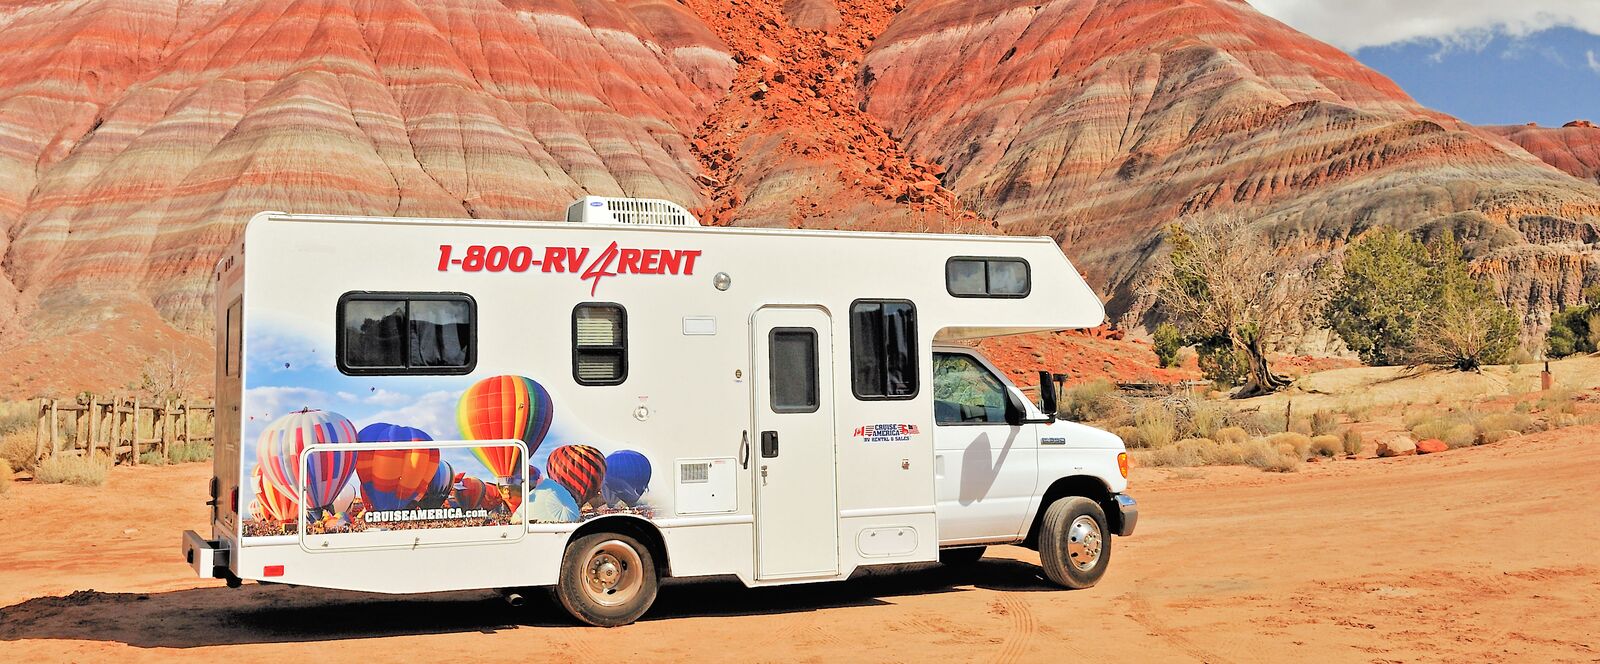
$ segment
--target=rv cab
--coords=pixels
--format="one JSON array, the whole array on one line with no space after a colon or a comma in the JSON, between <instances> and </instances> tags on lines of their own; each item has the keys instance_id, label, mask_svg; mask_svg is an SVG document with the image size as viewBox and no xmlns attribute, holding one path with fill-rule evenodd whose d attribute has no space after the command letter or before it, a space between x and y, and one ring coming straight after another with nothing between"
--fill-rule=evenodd
<instances>
[{"instance_id":1,"label":"rv cab","mask_svg":"<svg viewBox=\"0 0 1600 664\"><path fill-rule=\"evenodd\" d=\"M983 337L1096 327L1105 319L1100 300L1050 238L701 227L690 212L668 201L586 197L569 207L564 221L392 218L262 212L215 268L218 421L209 534L184 533L183 555L201 577L388 593L496 589L515 599L530 587L548 587L578 621L599 626L630 623L649 609L662 578L732 575L751 587L846 580L857 568L922 562L971 563L993 544L1037 548L1046 577L1067 588L1088 588L1106 572L1113 536L1130 536L1137 519L1122 442L1110 433L1058 419L1053 374L1041 372L1036 404L972 347Z\"/></svg>"}]
</instances>

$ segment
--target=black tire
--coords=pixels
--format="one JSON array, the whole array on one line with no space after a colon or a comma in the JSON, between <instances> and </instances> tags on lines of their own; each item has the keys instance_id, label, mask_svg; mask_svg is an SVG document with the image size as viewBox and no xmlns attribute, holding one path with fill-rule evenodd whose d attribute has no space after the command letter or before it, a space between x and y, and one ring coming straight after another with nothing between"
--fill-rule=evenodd
<instances>
[{"instance_id":1,"label":"black tire","mask_svg":"<svg viewBox=\"0 0 1600 664\"><path fill-rule=\"evenodd\" d=\"M940 549L939 558L940 563L949 566L966 566L974 564L982 558L986 550L984 546Z\"/></svg>"},{"instance_id":2,"label":"black tire","mask_svg":"<svg viewBox=\"0 0 1600 664\"><path fill-rule=\"evenodd\" d=\"M1104 574L1111 557L1111 535L1103 509L1095 501L1084 497L1071 496L1058 499L1047 508L1041 525L1038 544L1043 572L1053 582L1069 589L1083 589L1095 585ZM1092 554L1092 559L1085 563L1085 558Z\"/></svg>"},{"instance_id":3,"label":"black tire","mask_svg":"<svg viewBox=\"0 0 1600 664\"><path fill-rule=\"evenodd\" d=\"M617 533L602 532L587 535L570 543L564 554L559 582L552 591L556 599L578 621L594 626L611 627L633 623L649 609L657 595L659 582L651 551L633 537Z\"/></svg>"}]
</instances>

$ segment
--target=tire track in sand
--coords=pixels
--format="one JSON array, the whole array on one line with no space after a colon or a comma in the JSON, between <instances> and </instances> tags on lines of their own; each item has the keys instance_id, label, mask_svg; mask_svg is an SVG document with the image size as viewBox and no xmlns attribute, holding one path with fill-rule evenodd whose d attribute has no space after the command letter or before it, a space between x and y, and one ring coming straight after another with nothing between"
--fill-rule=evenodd
<instances>
[{"instance_id":1,"label":"tire track in sand","mask_svg":"<svg viewBox=\"0 0 1600 664\"><path fill-rule=\"evenodd\" d=\"M1005 664L1022 661L1028 651L1032 641L1038 632L1038 623L1031 609L1021 597L1015 593L1001 593L990 609L990 613L1008 616L1010 624L1001 650L992 661L998 664Z\"/></svg>"},{"instance_id":2,"label":"tire track in sand","mask_svg":"<svg viewBox=\"0 0 1600 664\"><path fill-rule=\"evenodd\" d=\"M1199 646L1174 630L1165 626L1154 617L1154 613L1146 600L1135 591L1121 596L1129 605L1129 617L1148 630L1153 635L1169 643L1186 654L1202 662L1218 664L1225 664L1232 661Z\"/></svg>"}]
</instances>

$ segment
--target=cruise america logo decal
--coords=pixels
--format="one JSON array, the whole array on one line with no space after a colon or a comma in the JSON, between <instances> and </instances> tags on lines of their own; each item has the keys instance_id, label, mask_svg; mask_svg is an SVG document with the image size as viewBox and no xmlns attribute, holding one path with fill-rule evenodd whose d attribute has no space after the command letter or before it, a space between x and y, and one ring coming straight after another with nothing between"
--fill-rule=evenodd
<instances>
[{"instance_id":1,"label":"cruise america logo decal","mask_svg":"<svg viewBox=\"0 0 1600 664\"><path fill-rule=\"evenodd\" d=\"M538 249L527 246L471 245L459 251L455 245L440 245L437 268L442 272L457 270L464 272L530 272L572 274L591 283L591 297L595 294L601 279L626 275L692 275L703 250L686 250L623 248L614 241L596 254L588 247L549 246Z\"/></svg>"}]
</instances>

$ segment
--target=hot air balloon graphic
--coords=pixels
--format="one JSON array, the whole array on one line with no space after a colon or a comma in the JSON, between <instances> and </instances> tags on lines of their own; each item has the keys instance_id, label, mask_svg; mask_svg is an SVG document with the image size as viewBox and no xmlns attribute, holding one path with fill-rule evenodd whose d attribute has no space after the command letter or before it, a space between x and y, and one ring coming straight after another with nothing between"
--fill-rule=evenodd
<instances>
[{"instance_id":1,"label":"hot air balloon graphic","mask_svg":"<svg viewBox=\"0 0 1600 664\"><path fill-rule=\"evenodd\" d=\"M276 420L263 431L257 443L258 461L266 482L283 492L294 496L301 479L302 451L312 444L354 443L357 439L356 430L350 421L337 413L308 408L285 415ZM312 455L304 464L308 472L304 479L307 509L330 510L334 499L354 472L354 454L350 452L323 452Z\"/></svg>"},{"instance_id":2,"label":"hot air balloon graphic","mask_svg":"<svg viewBox=\"0 0 1600 664\"><path fill-rule=\"evenodd\" d=\"M553 414L552 402L548 391L538 383L526 377L503 375L484 379L469 387L460 398L457 411L458 424L464 438L468 440L491 440L516 439L524 442L530 455L539 447L549 430ZM521 462L519 450L513 447L473 447L473 453L502 484L509 484Z\"/></svg>"},{"instance_id":3,"label":"hot air balloon graphic","mask_svg":"<svg viewBox=\"0 0 1600 664\"><path fill-rule=\"evenodd\" d=\"M437 469L423 495L418 501L420 507L426 509L435 509L443 507L450 494L453 484L455 475L452 465L447 461L440 461Z\"/></svg>"},{"instance_id":4,"label":"hot air balloon graphic","mask_svg":"<svg viewBox=\"0 0 1600 664\"><path fill-rule=\"evenodd\" d=\"M580 517L579 506L565 487L549 479L545 479L537 484L530 492L528 503L527 518L530 522L555 523L569 523L578 521Z\"/></svg>"},{"instance_id":5,"label":"hot air balloon graphic","mask_svg":"<svg viewBox=\"0 0 1600 664\"><path fill-rule=\"evenodd\" d=\"M537 486L543 477L542 473L538 467L530 464L527 468L527 483L531 486Z\"/></svg>"},{"instance_id":6,"label":"hot air balloon graphic","mask_svg":"<svg viewBox=\"0 0 1600 664\"><path fill-rule=\"evenodd\" d=\"M252 487L255 502L259 503L262 513L259 518L269 523L278 524L297 521L297 504L292 493L283 492L265 480L261 467L257 466L252 472Z\"/></svg>"},{"instance_id":7,"label":"hot air balloon graphic","mask_svg":"<svg viewBox=\"0 0 1600 664\"><path fill-rule=\"evenodd\" d=\"M439 469L441 451L437 448L417 448L413 449L363 450L356 453L356 470L364 503L369 510L397 510L406 509L423 497ZM385 423L374 423L358 431L358 441L365 443L390 442L431 441L431 436L418 429Z\"/></svg>"},{"instance_id":8,"label":"hot air balloon graphic","mask_svg":"<svg viewBox=\"0 0 1600 664\"><path fill-rule=\"evenodd\" d=\"M607 504L613 505L620 502L630 507L637 506L648 487L652 471L649 461L643 454L630 450L620 450L607 456L605 460L605 474L602 486L602 497Z\"/></svg>"},{"instance_id":9,"label":"hot air balloon graphic","mask_svg":"<svg viewBox=\"0 0 1600 664\"><path fill-rule=\"evenodd\" d=\"M546 462L546 468L549 478L566 488L579 505L586 504L597 495L606 472L606 459L598 449L585 445L567 445L552 450Z\"/></svg>"},{"instance_id":10,"label":"hot air balloon graphic","mask_svg":"<svg viewBox=\"0 0 1600 664\"><path fill-rule=\"evenodd\" d=\"M463 509L473 509L494 510L503 506L503 499L497 486L472 477L467 477L464 473L457 476L455 487L455 495L459 507Z\"/></svg>"},{"instance_id":11,"label":"hot air balloon graphic","mask_svg":"<svg viewBox=\"0 0 1600 664\"><path fill-rule=\"evenodd\" d=\"M253 499L250 503L248 509L248 515L252 520L262 521L266 520L266 512L259 499Z\"/></svg>"}]
</instances>

